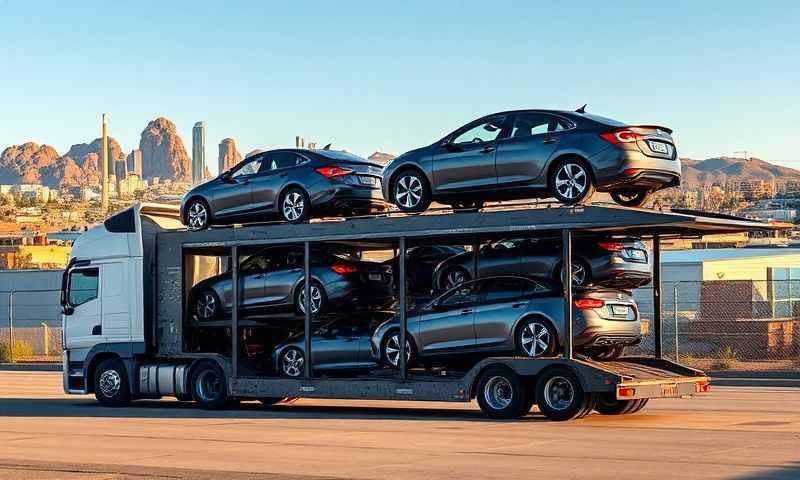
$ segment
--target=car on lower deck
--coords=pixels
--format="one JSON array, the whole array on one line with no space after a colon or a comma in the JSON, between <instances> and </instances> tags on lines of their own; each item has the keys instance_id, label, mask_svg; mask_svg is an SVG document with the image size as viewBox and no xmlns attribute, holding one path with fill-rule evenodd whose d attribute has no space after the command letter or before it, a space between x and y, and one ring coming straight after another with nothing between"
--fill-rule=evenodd
<instances>
[{"instance_id":1,"label":"car on lower deck","mask_svg":"<svg viewBox=\"0 0 800 480\"><path fill-rule=\"evenodd\" d=\"M329 150L281 149L252 155L219 176L190 190L182 199L181 217L187 228L195 230L204 229L212 225L226 225L236 223L249 223L268 220L280 220L296 223L320 216L365 214L386 209L387 205L383 200L380 187L382 166L347 152Z\"/></svg>"},{"instance_id":2,"label":"car on lower deck","mask_svg":"<svg viewBox=\"0 0 800 480\"><path fill-rule=\"evenodd\" d=\"M479 207L486 201L553 197L566 205L589 201L595 191L608 192L616 202L625 206L640 206L645 204L653 192L661 189L681 185L681 168L671 130L662 126L629 124L587 113L582 108L575 111L543 110L523 110L502 112L486 116L469 123L430 145L407 152L392 160L384 167L382 185L384 198L406 212L424 211L432 201L463 207Z\"/></svg>"},{"instance_id":3,"label":"car on lower deck","mask_svg":"<svg viewBox=\"0 0 800 480\"><path fill-rule=\"evenodd\" d=\"M427 304L407 314L406 356L409 362L430 358L479 353L488 354L514 354L531 358L556 355L564 343L564 302L563 291L559 285L549 280L515 276L498 276L467 282L450 290ZM576 350L601 359L612 359L621 355L625 346L641 342L641 323L637 304L628 292L610 289L581 289L574 292L573 309L573 345ZM375 358L390 366L397 367L399 359L400 318L396 317L378 326L372 337L372 352Z\"/></svg>"},{"instance_id":4,"label":"car on lower deck","mask_svg":"<svg viewBox=\"0 0 800 480\"><path fill-rule=\"evenodd\" d=\"M560 240L545 238L520 238L516 239L503 239L485 244L479 248L477 267L478 271L476 276L474 254L470 251L446 259L435 268L432 281L434 290L440 292L447 290L460 283L484 276L503 275L518 275L549 278L555 281L562 281L562 253ZM620 288L635 288L651 283L652 267L646 245L635 237L575 237L573 244L573 263L572 270L573 284L577 286L599 285Z\"/></svg>"}]
</instances>

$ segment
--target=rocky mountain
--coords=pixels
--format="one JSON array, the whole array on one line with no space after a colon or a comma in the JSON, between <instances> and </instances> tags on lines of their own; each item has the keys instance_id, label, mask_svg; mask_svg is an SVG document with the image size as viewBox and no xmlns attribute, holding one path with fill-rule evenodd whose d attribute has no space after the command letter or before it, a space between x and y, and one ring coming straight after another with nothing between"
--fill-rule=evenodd
<instances>
[{"instance_id":1,"label":"rocky mountain","mask_svg":"<svg viewBox=\"0 0 800 480\"><path fill-rule=\"evenodd\" d=\"M156 177L186 182L191 181L191 160L173 122L163 117L159 117L149 123L142 133L139 145L142 155L142 174L144 178L149 179Z\"/></svg>"},{"instance_id":2,"label":"rocky mountain","mask_svg":"<svg viewBox=\"0 0 800 480\"><path fill-rule=\"evenodd\" d=\"M382 165L386 165L390 161L396 157L394 155L387 153L376 151L368 157L368 160Z\"/></svg>"},{"instance_id":3,"label":"rocky mountain","mask_svg":"<svg viewBox=\"0 0 800 480\"><path fill-rule=\"evenodd\" d=\"M83 185L89 183L83 169L69 156L64 156L59 158L52 164L40 170L41 179L41 183L52 188L69 187L73 187ZM93 167L97 168L98 163L96 161L90 162L87 159L87 163L93 163ZM99 181L99 177L95 177L95 181Z\"/></svg>"},{"instance_id":4,"label":"rocky mountain","mask_svg":"<svg viewBox=\"0 0 800 480\"><path fill-rule=\"evenodd\" d=\"M218 162L219 174L231 168L242 160L242 156L238 150L234 138L225 138L220 142L219 147Z\"/></svg>"},{"instance_id":5,"label":"rocky mountain","mask_svg":"<svg viewBox=\"0 0 800 480\"><path fill-rule=\"evenodd\" d=\"M47 167L53 164L59 156L55 149L48 145L40 145L32 142L28 142L21 145L13 145L5 148L0 156L0 183L38 183L40 180L40 169Z\"/></svg>"},{"instance_id":6,"label":"rocky mountain","mask_svg":"<svg viewBox=\"0 0 800 480\"><path fill-rule=\"evenodd\" d=\"M800 180L800 170L776 165L757 158L748 159L729 157L716 157L703 160L697 160L685 158L681 158L682 176L682 183L684 188L693 188L705 184L719 184L724 186L725 182L747 180L761 180L783 182L791 180Z\"/></svg>"}]
</instances>

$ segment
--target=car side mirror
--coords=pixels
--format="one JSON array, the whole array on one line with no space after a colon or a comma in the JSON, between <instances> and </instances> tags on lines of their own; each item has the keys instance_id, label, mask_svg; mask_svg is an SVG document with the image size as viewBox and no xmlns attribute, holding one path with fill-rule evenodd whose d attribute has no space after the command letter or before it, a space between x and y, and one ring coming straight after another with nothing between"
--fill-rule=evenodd
<instances>
[{"instance_id":1,"label":"car side mirror","mask_svg":"<svg viewBox=\"0 0 800 480\"><path fill-rule=\"evenodd\" d=\"M447 309L445 306L438 302L436 302L430 305L431 310L439 312L444 311Z\"/></svg>"},{"instance_id":2,"label":"car side mirror","mask_svg":"<svg viewBox=\"0 0 800 480\"><path fill-rule=\"evenodd\" d=\"M68 305L64 305L62 308L62 313L67 316L73 315L75 310L74 307Z\"/></svg>"}]
</instances>

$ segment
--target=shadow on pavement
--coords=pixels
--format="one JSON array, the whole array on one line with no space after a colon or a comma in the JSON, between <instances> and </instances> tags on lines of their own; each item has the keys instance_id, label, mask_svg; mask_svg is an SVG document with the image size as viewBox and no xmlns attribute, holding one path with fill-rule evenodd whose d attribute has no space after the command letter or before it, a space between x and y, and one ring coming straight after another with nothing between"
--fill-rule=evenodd
<instances>
[{"instance_id":1,"label":"shadow on pavement","mask_svg":"<svg viewBox=\"0 0 800 480\"><path fill-rule=\"evenodd\" d=\"M192 402L145 400L134 401L129 407L112 408L99 406L94 400L10 398L0 398L0 417L77 417L120 418L195 418L204 419L225 418L248 419L326 419L403 420L451 420L493 422L503 422L485 418L479 410L473 410L446 408L392 407L345 405L307 405L286 403L273 406L264 406L256 402L245 402L234 408L218 411L201 410ZM543 416L537 413L514 421L547 421Z\"/></svg>"},{"instance_id":2,"label":"shadow on pavement","mask_svg":"<svg viewBox=\"0 0 800 480\"><path fill-rule=\"evenodd\" d=\"M790 464L774 467L770 469L756 472L749 475L733 477L737 480L796 480L800 478L800 462L794 462Z\"/></svg>"}]
</instances>

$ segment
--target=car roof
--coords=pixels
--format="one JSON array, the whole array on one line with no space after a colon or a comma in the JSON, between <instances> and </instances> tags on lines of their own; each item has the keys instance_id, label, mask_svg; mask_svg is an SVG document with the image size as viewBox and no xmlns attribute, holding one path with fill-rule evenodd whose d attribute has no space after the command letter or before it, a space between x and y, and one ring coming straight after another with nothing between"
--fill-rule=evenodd
<instances>
[{"instance_id":1,"label":"car roof","mask_svg":"<svg viewBox=\"0 0 800 480\"><path fill-rule=\"evenodd\" d=\"M614 126L621 126L625 125L623 122L613 119L590 113L581 113L576 111L568 110L544 109L517 109L498 112L485 115L474 120L475 121L494 116L525 113L541 113L559 115L573 119L577 118L586 119L596 122Z\"/></svg>"}]
</instances>

